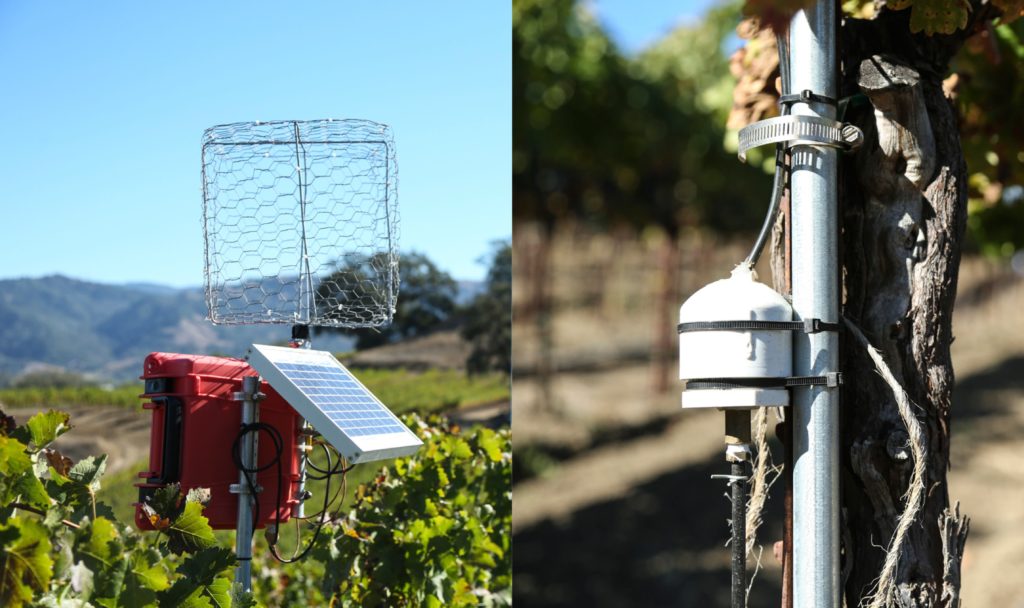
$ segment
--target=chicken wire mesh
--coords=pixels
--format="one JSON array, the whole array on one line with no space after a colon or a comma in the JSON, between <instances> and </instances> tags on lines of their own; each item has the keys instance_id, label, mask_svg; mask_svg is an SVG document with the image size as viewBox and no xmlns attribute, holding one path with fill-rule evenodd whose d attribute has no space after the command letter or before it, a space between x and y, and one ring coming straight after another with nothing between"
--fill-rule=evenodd
<instances>
[{"instance_id":1,"label":"chicken wire mesh","mask_svg":"<svg viewBox=\"0 0 1024 608\"><path fill-rule=\"evenodd\" d=\"M397 168L393 138L388 126L367 120L320 120L237 123L211 127L204 132L202 148L205 254L205 289L209 318L215 324L297 324L354 328L377 327L391 322L399 289L398 246Z\"/></svg>"}]
</instances>

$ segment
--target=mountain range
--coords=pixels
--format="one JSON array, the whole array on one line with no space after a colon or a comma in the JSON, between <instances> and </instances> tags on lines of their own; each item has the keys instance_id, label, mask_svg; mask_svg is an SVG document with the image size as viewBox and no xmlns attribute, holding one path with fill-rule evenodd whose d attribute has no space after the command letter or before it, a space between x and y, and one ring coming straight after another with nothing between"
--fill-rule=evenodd
<instances>
[{"instance_id":1,"label":"mountain range","mask_svg":"<svg viewBox=\"0 0 1024 608\"><path fill-rule=\"evenodd\" d=\"M251 325L215 326L206 320L206 306L202 288L176 288L157 284L139 283L116 285L90 282L59 275L37 278L0 279L0 384L24 373L48 369L61 369L81 374L97 381L121 382L139 377L145 355L155 351L242 356L251 343L283 343L291 337L288 325ZM354 340L347 335L316 336L313 343L316 348L334 352L350 350ZM480 282L462 281L459 285L459 301L466 301L481 290Z\"/></svg>"}]
</instances>

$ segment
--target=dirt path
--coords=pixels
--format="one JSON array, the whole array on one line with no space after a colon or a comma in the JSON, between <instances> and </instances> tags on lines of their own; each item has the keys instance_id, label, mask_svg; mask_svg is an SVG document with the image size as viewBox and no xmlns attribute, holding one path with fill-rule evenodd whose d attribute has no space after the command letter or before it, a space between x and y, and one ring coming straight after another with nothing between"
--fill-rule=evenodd
<instances>
[{"instance_id":1,"label":"dirt path","mask_svg":"<svg viewBox=\"0 0 1024 608\"><path fill-rule=\"evenodd\" d=\"M107 473L114 473L135 465L149 457L150 417L149 413L122 407L106 406L81 406L62 409L70 414L73 428L55 442L55 447L74 461L92 455L108 454ZM9 413L21 424L38 409L13 409Z\"/></svg>"},{"instance_id":2,"label":"dirt path","mask_svg":"<svg viewBox=\"0 0 1024 608\"><path fill-rule=\"evenodd\" d=\"M728 606L727 500L709 474L721 472L721 414L680 412L677 391L659 397L650 393L651 370L635 363L598 372L558 374L550 386L551 405L540 406L542 391L535 376L517 378L513 391L515 445L558 448L569 455L538 476L514 487L515 597L532 606ZM973 268L964 273L960 291L977 296L957 306L953 352L957 381L953 412L950 496L973 521L962 572L964 606L1024 606L1024 580L1011 574L1024 559L1024 506L1024 467L1018 466L1024 443L1024 324L1016 321L1024 294L1024 283ZM763 570L750 595L751 606L778 606L779 570L768 549L763 557ZM554 325L568 341L561 352L587 349L571 341L598 334L566 315ZM669 412L669 423L617 441L595 443L595 438L613 429L636 428ZM780 493L777 488L768 504L763 539L769 544L781 535ZM993 278L998 289L972 289Z\"/></svg>"}]
</instances>

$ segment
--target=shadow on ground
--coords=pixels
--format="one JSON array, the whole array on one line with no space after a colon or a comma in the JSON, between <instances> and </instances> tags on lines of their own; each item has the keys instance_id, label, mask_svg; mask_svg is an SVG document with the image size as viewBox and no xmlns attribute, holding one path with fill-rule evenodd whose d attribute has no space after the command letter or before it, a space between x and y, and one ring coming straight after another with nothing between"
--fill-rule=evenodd
<instances>
[{"instance_id":1,"label":"shadow on ground","mask_svg":"<svg viewBox=\"0 0 1024 608\"><path fill-rule=\"evenodd\" d=\"M726 472L725 462L716 457L696 465L676 470L634 488L629 495L581 509L564 522L545 521L514 535L514 596L518 606L654 607L669 606L728 606L730 584L729 551L724 545L728 535L729 506L723 482L710 480L710 474ZM777 567L759 574L750 598L751 608L778 606L780 593ZM762 539L781 539L781 498L768 501ZM773 560L768 541L762 560Z\"/></svg>"},{"instance_id":2,"label":"shadow on ground","mask_svg":"<svg viewBox=\"0 0 1024 608\"><path fill-rule=\"evenodd\" d=\"M696 607L729 606L729 551L724 545L728 532L728 504L721 482L710 480L711 474L724 472L725 464L716 456L697 465L679 469L634 488L631 494L583 508L564 521L546 521L517 533L514 538L514 595L519 606L654 607ZM1024 356L1006 358L1003 362L958 381L953 412L954 448L965 449L978 434L989 440L1017 441L1024 431L1021 418L1009 415L1019 399L1024 371ZM779 568L772 567L760 572L750 597L750 608L779 606ZM781 485L775 487L766 509L766 524L760 537L765 546L763 562L771 562L771 541L781 538ZM781 455L780 446L774 445L773 452Z\"/></svg>"},{"instance_id":3,"label":"shadow on ground","mask_svg":"<svg viewBox=\"0 0 1024 608\"><path fill-rule=\"evenodd\" d=\"M1015 356L1006 359L994 366L957 381L954 393L952 412L952 439L954 447L961 440L966 443L983 438L987 441L1018 441L1024 432L1024 421L1013 415L1020 401L1024 379L1024 356ZM999 424L993 424L994 420L998 420Z\"/></svg>"}]
</instances>

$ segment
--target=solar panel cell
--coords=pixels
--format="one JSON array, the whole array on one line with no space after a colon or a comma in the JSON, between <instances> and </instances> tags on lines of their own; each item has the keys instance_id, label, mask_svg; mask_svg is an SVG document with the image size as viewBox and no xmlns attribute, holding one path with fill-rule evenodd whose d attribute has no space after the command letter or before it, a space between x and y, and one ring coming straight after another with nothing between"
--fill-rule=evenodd
<instances>
[{"instance_id":1,"label":"solar panel cell","mask_svg":"<svg viewBox=\"0 0 1024 608\"><path fill-rule=\"evenodd\" d=\"M337 449L352 462L361 462L411 454L423 444L400 420L328 352L254 345L249 355L251 364L265 379Z\"/></svg>"}]
</instances>

